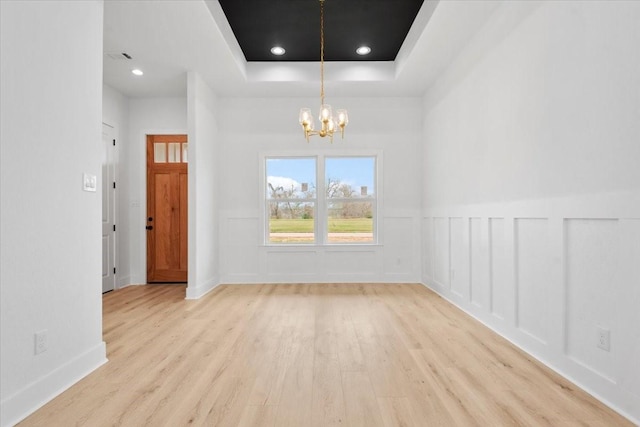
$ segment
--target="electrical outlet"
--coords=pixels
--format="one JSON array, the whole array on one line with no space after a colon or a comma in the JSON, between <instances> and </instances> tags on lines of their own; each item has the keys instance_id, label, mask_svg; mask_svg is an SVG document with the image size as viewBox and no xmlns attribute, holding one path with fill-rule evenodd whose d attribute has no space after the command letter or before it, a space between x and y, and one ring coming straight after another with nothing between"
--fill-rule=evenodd
<instances>
[{"instance_id":1,"label":"electrical outlet","mask_svg":"<svg viewBox=\"0 0 640 427\"><path fill-rule=\"evenodd\" d=\"M610 330L601 327L597 327L597 344L596 342L597 347L601 349L606 351L610 351Z\"/></svg>"},{"instance_id":2,"label":"electrical outlet","mask_svg":"<svg viewBox=\"0 0 640 427\"><path fill-rule=\"evenodd\" d=\"M35 341L35 345L34 349L35 355L42 353L47 350L47 330L43 330L35 333L34 336Z\"/></svg>"}]
</instances>

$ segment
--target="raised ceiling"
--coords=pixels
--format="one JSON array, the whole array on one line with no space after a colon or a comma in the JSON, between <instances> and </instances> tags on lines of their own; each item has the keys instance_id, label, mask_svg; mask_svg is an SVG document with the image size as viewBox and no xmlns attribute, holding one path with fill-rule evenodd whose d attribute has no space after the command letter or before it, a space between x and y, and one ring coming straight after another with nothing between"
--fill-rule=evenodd
<instances>
[{"instance_id":1,"label":"raised ceiling","mask_svg":"<svg viewBox=\"0 0 640 427\"><path fill-rule=\"evenodd\" d=\"M221 6L239 45L247 61L318 61L320 56L320 0L218 0ZM324 0L325 53L325 61L394 61L423 3L423 0ZM372 52L365 56L357 55L355 49L363 45L369 46ZM281 46L287 51L283 56L275 56L269 50L274 46Z\"/></svg>"},{"instance_id":2,"label":"raised ceiling","mask_svg":"<svg viewBox=\"0 0 640 427\"><path fill-rule=\"evenodd\" d=\"M128 97L185 97L187 93L187 72L196 71L214 92L222 97L317 97L319 82L318 62L309 61L247 61L218 0L167 0L159 1L137 0L104 0L104 83ZM469 0L449 1L425 0L416 17L394 61L361 60L328 62L325 72L325 83L332 96L375 97L422 96L426 89L442 76L445 69L471 40L476 32L491 19L515 20L519 15L513 13L514 3L509 1L485 1ZM309 24L316 39L313 49L318 49L319 13L317 9L307 17L315 23ZM375 25L378 31L389 32L388 19L384 18ZM327 13L334 2L358 3L363 0L326 0ZM303 1L313 8L320 8L315 0L287 0L291 4ZM133 76L132 68L143 69L144 77ZM484 46L490 43L483 39L474 42ZM124 59L122 52L128 53L133 59ZM246 6L250 0L235 0ZM500 31L491 34L499 41ZM534 9L537 2L526 2ZM389 0L392 5L403 0ZM493 19L494 12L502 14ZM372 5L378 0L368 0ZM271 0L276 4L282 0Z\"/></svg>"}]
</instances>

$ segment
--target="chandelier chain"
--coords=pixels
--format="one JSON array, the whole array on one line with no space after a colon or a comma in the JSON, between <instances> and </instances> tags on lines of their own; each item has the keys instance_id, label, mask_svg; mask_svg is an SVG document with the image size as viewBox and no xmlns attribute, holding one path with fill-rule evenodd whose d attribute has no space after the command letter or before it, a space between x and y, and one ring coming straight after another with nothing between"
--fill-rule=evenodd
<instances>
[{"instance_id":1,"label":"chandelier chain","mask_svg":"<svg viewBox=\"0 0 640 427\"><path fill-rule=\"evenodd\" d=\"M324 0L320 0L320 38L321 43L320 62L321 92L320 90L321 104L322 106L324 103Z\"/></svg>"},{"instance_id":2,"label":"chandelier chain","mask_svg":"<svg viewBox=\"0 0 640 427\"><path fill-rule=\"evenodd\" d=\"M330 105L325 104L324 81L324 60L325 42L324 38L325 34L324 23L324 4L325 0L319 0L320 6L320 89L321 106L319 116L320 124L320 129L314 129L314 120L311 113L311 109L307 108L300 108L299 123L303 128L305 139L309 142L310 136L318 135L322 138L327 137L333 142L333 136L335 132L339 131L343 139L344 137L344 130L348 122L347 110L343 109L336 110L337 116L334 116Z\"/></svg>"}]
</instances>

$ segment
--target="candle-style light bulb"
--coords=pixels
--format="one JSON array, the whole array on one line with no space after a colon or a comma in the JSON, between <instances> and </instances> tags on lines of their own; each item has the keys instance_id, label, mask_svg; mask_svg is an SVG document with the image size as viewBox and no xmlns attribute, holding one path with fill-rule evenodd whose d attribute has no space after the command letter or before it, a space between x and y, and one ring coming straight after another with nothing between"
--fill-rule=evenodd
<instances>
[{"instance_id":1,"label":"candle-style light bulb","mask_svg":"<svg viewBox=\"0 0 640 427\"><path fill-rule=\"evenodd\" d=\"M348 114L346 109L338 109L337 112L338 125L342 127L347 125L348 123Z\"/></svg>"},{"instance_id":2,"label":"candle-style light bulb","mask_svg":"<svg viewBox=\"0 0 640 427\"><path fill-rule=\"evenodd\" d=\"M321 107L320 112L320 117L319 117L322 122L325 123L330 119L332 115L331 106L327 104L323 104Z\"/></svg>"}]
</instances>

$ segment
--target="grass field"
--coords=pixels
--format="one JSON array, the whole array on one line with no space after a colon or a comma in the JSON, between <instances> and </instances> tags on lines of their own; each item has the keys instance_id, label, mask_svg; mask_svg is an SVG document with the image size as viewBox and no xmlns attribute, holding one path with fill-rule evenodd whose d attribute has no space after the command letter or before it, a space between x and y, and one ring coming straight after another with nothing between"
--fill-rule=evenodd
<instances>
[{"instance_id":1,"label":"grass field","mask_svg":"<svg viewBox=\"0 0 640 427\"><path fill-rule=\"evenodd\" d=\"M328 231L332 233L371 233L373 230L373 220L370 218L352 218L344 219L329 219ZM314 229L314 219L270 219L270 233L313 233Z\"/></svg>"},{"instance_id":2,"label":"grass field","mask_svg":"<svg viewBox=\"0 0 640 427\"><path fill-rule=\"evenodd\" d=\"M328 231L331 233L371 233L373 230L373 218L350 218L348 219L329 219L328 224Z\"/></svg>"}]
</instances>

